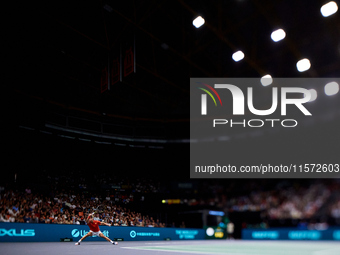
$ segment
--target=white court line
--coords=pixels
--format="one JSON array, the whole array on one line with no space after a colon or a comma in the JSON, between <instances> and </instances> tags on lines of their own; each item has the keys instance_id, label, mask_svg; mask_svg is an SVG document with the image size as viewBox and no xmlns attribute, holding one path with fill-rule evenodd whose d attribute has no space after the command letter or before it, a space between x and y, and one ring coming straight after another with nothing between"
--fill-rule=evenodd
<instances>
[{"instance_id":1,"label":"white court line","mask_svg":"<svg viewBox=\"0 0 340 255\"><path fill-rule=\"evenodd\" d=\"M158 243L157 241L157 244L170 244L166 242L161 243L163 242ZM148 243L143 243L146 244L155 244L155 242L150 243L152 242Z\"/></svg>"},{"instance_id":2,"label":"white court line","mask_svg":"<svg viewBox=\"0 0 340 255\"><path fill-rule=\"evenodd\" d=\"M154 249L146 249L141 246L139 247L119 247L122 248L129 249L142 250L149 251L153 251L160 252L158 251L171 252L183 253L200 254L212 254L217 255L215 254L233 255L249 255L249 252L248 254L238 253L219 253L209 252L191 251L176 250L172 250ZM165 246L150 246L153 247L157 248L161 248L168 247L166 248L171 248L173 247ZM263 255L261 254L251 254L254 255Z\"/></svg>"},{"instance_id":3,"label":"white court line","mask_svg":"<svg viewBox=\"0 0 340 255\"><path fill-rule=\"evenodd\" d=\"M173 244L185 244L189 242L192 243L194 242L186 241L188 242L183 241L179 242L175 242L171 241L167 242L159 242L155 241L153 242L143 243L146 244L154 244L152 245L157 244L168 244L166 245ZM151 246L154 247L156 246Z\"/></svg>"}]
</instances>

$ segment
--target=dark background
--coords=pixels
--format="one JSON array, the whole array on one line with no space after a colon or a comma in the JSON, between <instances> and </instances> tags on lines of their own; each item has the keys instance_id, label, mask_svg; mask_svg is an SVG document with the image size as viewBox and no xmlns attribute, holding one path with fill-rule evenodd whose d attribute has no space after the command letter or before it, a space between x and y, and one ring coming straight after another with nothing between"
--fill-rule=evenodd
<instances>
[{"instance_id":1,"label":"dark background","mask_svg":"<svg viewBox=\"0 0 340 255\"><path fill-rule=\"evenodd\" d=\"M113 1L98 1L64 1L39 3L19 2L7 10L3 54L6 80L3 84L2 149L3 164L1 182L5 184L13 182L15 172L19 181L35 182L46 173L91 173L103 171L112 176L145 177L168 182L189 179L189 77L252 77L259 78L268 73L275 77L289 78L294 77L339 77L340 63L340 27L339 12L325 19L320 13L320 8L326 1L267 1L249 0L217 1ZM242 138L230 141L230 147L240 152L240 159L247 155L242 153L244 147L260 152L264 148L275 157L275 144L281 144L294 137L294 145L286 145L294 149L296 158L313 159L313 155L323 155L332 159L339 154L339 94L327 98L323 93L323 87L318 87L318 110L331 106L335 113L330 116L325 112L325 121L291 132L277 132L259 137L249 135ZM132 73L103 93L99 90L101 73L108 63L135 45L136 73ZM245 180L218 180L226 187L234 187L230 194L249 193L249 189L242 189L252 181ZM312 68L300 74L296 69L296 61L306 57L312 62ZM286 31L286 39L275 44L270 38L271 32L280 27ZM201 14L207 23L197 30L192 24L192 19ZM236 50L242 50L246 56L241 62L234 62L231 57ZM206 180L197 180L200 186L208 188L213 184ZM174 213L182 209L173 207Z\"/></svg>"},{"instance_id":2,"label":"dark background","mask_svg":"<svg viewBox=\"0 0 340 255\"><path fill-rule=\"evenodd\" d=\"M37 159L49 162L58 162L65 167L69 164L97 168L112 167L116 172L118 165L131 164L125 171L133 170L137 164L147 174L153 168L159 173L170 169L187 178L189 133L189 77L260 77L268 73L275 77L339 77L339 13L326 18L322 17L319 9L325 1L263 1L252 0L216 1L126 1L117 3L113 1L79 1L38 4L23 2L8 10L4 53L6 64L5 72L10 78L5 84L3 93L5 138L10 137L6 151L9 165L22 164L36 168ZM234 141L240 148L249 147L264 148L263 144L274 139L284 144L287 136L297 138L306 133L310 137L297 139L291 148L303 142L309 142L308 149L315 153L332 153L338 150L339 135L336 131L339 126L338 106L339 102L338 95L330 97L323 95L323 87L317 87L318 98L310 110L322 112L326 121L313 123L296 133L275 133L274 137L266 135L257 140L248 135L244 141ZM136 71L112 86L110 90L100 93L101 71L114 59L130 48L135 49ZM313 65L310 70L300 73L296 70L296 61L307 56ZM275 44L270 38L271 31L282 27L286 32L286 38ZM197 30L191 22L198 15L202 15L207 22ZM245 53L245 59L235 63L231 58L232 53L240 49ZM256 100L260 103L268 99L258 96ZM78 138L86 138L92 142L81 142ZM32 128L34 132L27 132L22 127ZM64 138L57 135L71 136L75 139ZM155 161L163 161L161 169ZM110 142L107 146L95 142ZM149 146L155 146L160 148L150 150ZM51 137L42 131L52 132ZM145 146L138 149L130 146ZM114 145L123 143L125 147ZM181 168L177 162L184 164Z\"/></svg>"}]
</instances>

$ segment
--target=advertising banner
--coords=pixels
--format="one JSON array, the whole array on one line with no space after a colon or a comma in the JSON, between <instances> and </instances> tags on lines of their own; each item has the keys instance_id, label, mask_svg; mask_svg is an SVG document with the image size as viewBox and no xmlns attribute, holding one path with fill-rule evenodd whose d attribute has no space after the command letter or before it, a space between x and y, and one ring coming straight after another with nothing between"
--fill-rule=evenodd
<instances>
[{"instance_id":1,"label":"advertising banner","mask_svg":"<svg viewBox=\"0 0 340 255\"><path fill-rule=\"evenodd\" d=\"M247 240L335 240L340 241L340 228L332 228L325 230L302 230L291 228L284 228L280 229L246 229L242 230L242 239Z\"/></svg>"},{"instance_id":2,"label":"advertising banner","mask_svg":"<svg viewBox=\"0 0 340 255\"><path fill-rule=\"evenodd\" d=\"M8 223L0 223L0 242L54 242L60 241L61 238L71 238L75 241L77 241L89 232L89 227L85 225L68 225L58 224ZM171 228L129 227L113 227L101 226L101 232L112 240L117 239L127 241L142 241L165 240L201 240L205 238L205 232L203 229ZM83 241L105 241L103 238L97 237L88 237Z\"/></svg>"}]
</instances>

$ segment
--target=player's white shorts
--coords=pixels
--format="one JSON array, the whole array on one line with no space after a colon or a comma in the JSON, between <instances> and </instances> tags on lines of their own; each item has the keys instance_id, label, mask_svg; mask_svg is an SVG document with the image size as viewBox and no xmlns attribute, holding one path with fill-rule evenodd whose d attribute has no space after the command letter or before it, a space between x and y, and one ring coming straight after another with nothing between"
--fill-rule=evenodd
<instances>
[{"instance_id":1,"label":"player's white shorts","mask_svg":"<svg viewBox=\"0 0 340 255\"><path fill-rule=\"evenodd\" d=\"M103 232L99 231L97 232L93 232L91 229L90 232L91 232L93 237L99 237L99 234Z\"/></svg>"}]
</instances>

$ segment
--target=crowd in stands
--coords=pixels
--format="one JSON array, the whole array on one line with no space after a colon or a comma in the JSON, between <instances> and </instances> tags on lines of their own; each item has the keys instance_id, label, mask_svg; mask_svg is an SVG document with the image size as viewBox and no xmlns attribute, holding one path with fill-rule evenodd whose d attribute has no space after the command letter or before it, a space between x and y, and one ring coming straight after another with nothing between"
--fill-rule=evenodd
<instances>
[{"instance_id":1,"label":"crowd in stands","mask_svg":"<svg viewBox=\"0 0 340 255\"><path fill-rule=\"evenodd\" d=\"M261 218L269 220L275 220L290 219L294 220L307 219L324 216L336 219L338 224L340 224L340 179L334 179L332 180L280 180L274 181L268 180L244 181L244 183L235 181L231 185L223 186L223 182L220 181L206 188L207 191L210 187L213 195L205 199L188 199L188 205L193 203L199 205L214 206L222 210L230 212L261 212Z\"/></svg>"},{"instance_id":2,"label":"crowd in stands","mask_svg":"<svg viewBox=\"0 0 340 255\"><path fill-rule=\"evenodd\" d=\"M337 218L335 219L340 219L340 200L339 200L335 202L334 203L331 207L331 213L332 217Z\"/></svg>"},{"instance_id":3,"label":"crowd in stands","mask_svg":"<svg viewBox=\"0 0 340 255\"><path fill-rule=\"evenodd\" d=\"M165 224L156 219L128 209L117 203L118 201L122 201L122 195L119 195L116 201L114 195L103 197L93 193L89 194L77 192L51 192L48 196L33 192L29 187L22 191L1 189L0 198L0 222L42 223L53 224L85 224L85 219L89 213L95 213L95 219L117 226L165 227ZM125 201L130 198L123 196Z\"/></svg>"},{"instance_id":4,"label":"crowd in stands","mask_svg":"<svg viewBox=\"0 0 340 255\"><path fill-rule=\"evenodd\" d=\"M132 226L163 227L167 226L159 220L129 209L128 205L137 201L143 201L145 196L156 193L167 194L169 187L160 182L146 179L140 179L116 178L94 173L90 182L84 177L67 176L47 174L47 185L51 185L49 192L45 193L29 189L13 189L0 187L0 222L20 222L62 224L84 224L87 214L95 212L95 218L115 226ZM181 204L193 207L213 207L224 211L235 212L251 211L264 213L264 218L273 220L290 219L310 219L323 209L340 224L340 190L339 180L325 181L296 182L278 181L270 187L270 180L266 182L262 181L246 181L244 186L238 185L236 181L224 186L222 182L208 186L209 183L193 189L191 194L180 191L186 198L181 200ZM104 193L97 193L90 185L103 188ZM242 195L236 194L238 192L244 193ZM268 184L267 188L264 184Z\"/></svg>"},{"instance_id":5,"label":"crowd in stands","mask_svg":"<svg viewBox=\"0 0 340 255\"><path fill-rule=\"evenodd\" d=\"M335 196L334 202L330 204L329 209L329 214L334 218L337 225L340 225L340 192L338 192Z\"/></svg>"},{"instance_id":6,"label":"crowd in stands","mask_svg":"<svg viewBox=\"0 0 340 255\"><path fill-rule=\"evenodd\" d=\"M272 219L307 219L312 217L324 204L331 195L331 187L321 183L315 183L317 184L312 184L306 187L299 186L279 187L275 190L263 191L253 191L247 196L242 196L231 199L228 203L229 210L236 211L266 211L269 218Z\"/></svg>"},{"instance_id":7,"label":"crowd in stands","mask_svg":"<svg viewBox=\"0 0 340 255\"><path fill-rule=\"evenodd\" d=\"M336 218L340 218L340 195L333 197L336 193L340 194L340 180L336 179L325 181L312 180L306 181L294 180L296 181L279 180L275 182L262 180L239 182L235 181L227 185L223 185L223 181L218 181L209 186L205 184L200 188L206 192L198 198L184 199L181 202L190 206L211 207L224 211L233 212L243 212L247 211L254 212L263 212L263 218L275 220L288 219L310 219L318 213L323 206L328 207L324 210L329 211L326 216ZM333 205L325 204L330 200L334 200ZM203 194L199 190L198 194Z\"/></svg>"},{"instance_id":8,"label":"crowd in stands","mask_svg":"<svg viewBox=\"0 0 340 255\"><path fill-rule=\"evenodd\" d=\"M326 185L322 184L315 184L305 188L297 188L292 187L286 190L282 190L280 199L282 202L276 206L270 206L268 210L269 217L273 219L291 218L294 219L311 218L323 205L329 197L331 193L330 189Z\"/></svg>"}]
</instances>

